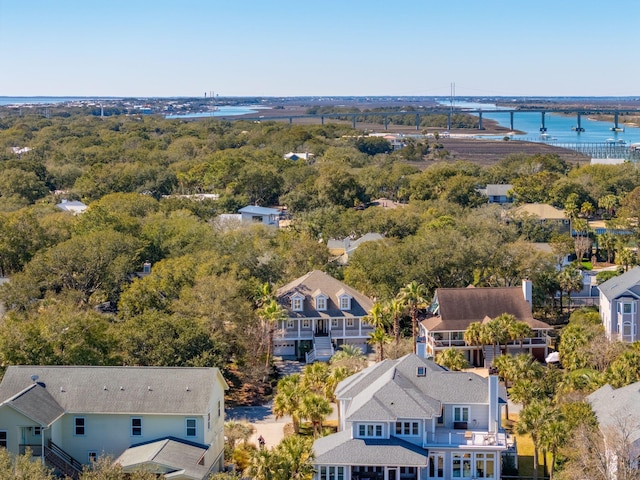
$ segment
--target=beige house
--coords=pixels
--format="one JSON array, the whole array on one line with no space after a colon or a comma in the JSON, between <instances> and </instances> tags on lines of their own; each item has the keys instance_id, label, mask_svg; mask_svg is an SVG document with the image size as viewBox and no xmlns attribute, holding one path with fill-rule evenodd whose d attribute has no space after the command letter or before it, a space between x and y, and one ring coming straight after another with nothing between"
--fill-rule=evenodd
<instances>
[{"instance_id":1,"label":"beige house","mask_svg":"<svg viewBox=\"0 0 640 480\"><path fill-rule=\"evenodd\" d=\"M83 467L103 455L113 456L128 471L144 468L173 479L201 480L224 467L224 391L228 388L218 368L44 366L9 366L0 384L0 445L15 454L22 454L29 448L35 457L44 457L44 461L63 475L76 478Z\"/></svg>"},{"instance_id":2,"label":"beige house","mask_svg":"<svg viewBox=\"0 0 640 480\"><path fill-rule=\"evenodd\" d=\"M373 305L372 300L351 287L321 271L314 270L282 287L276 291L277 302L287 311L287 318L281 321L274 338L274 353L281 356L304 359L308 363L318 360L328 360L337 348L344 343L352 344L361 347L366 353L369 334L374 328L363 320L369 313Z\"/></svg>"}]
</instances>

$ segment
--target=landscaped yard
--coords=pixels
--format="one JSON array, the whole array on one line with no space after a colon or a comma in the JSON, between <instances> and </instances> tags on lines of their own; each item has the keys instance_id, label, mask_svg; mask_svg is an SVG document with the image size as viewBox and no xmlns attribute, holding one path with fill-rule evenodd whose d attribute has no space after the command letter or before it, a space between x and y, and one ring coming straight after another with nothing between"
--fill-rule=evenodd
<instances>
[{"instance_id":1,"label":"landscaped yard","mask_svg":"<svg viewBox=\"0 0 640 480\"><path fill-rule=\"evenodd\" d=\"M518 475L524 478L533 478L533 444L530 435L519 435L515 434L518 451ZM518 421L518 414L510 414L509 420L503 419L503 424L508 432L513 434L512 429L513 425ZM539 459L538 478L548 477L548 472L545 471L544 466L544 459L542 454L540 451ZM550 462L551 456L547 455L548 462Z\"/></svg>"}]
</instances>

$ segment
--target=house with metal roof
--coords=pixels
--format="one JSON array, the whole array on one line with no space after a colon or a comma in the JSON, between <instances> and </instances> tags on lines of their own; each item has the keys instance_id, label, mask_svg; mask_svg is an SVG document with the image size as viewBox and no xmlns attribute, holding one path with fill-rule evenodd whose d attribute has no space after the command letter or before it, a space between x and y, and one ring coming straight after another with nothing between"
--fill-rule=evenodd
<instances>
[{"instance_id":1,"label":"house with metal roof","mask_svg":"<svg viewBox=\"0 0 640 480\"><path fill-rule=\"evenodd\" d=\"M514 202L514 198L511 192L513 186L510 184L487 184L485 188L478 189L479 193L489 198L487 203L508 204Z\"/></svg>"},{"instance_id":2,"label":"house with metal roof","mask_svg":"<svg viewBox=\"0 0 640 480\"><path fill-rule=\"evenodd\" d=\"M318 360L327 361L333 354L336 348L345 343L355 345L367 352L369 333L374 330L373 326L363 321L373 307L373 300L342 282L319 270L314 270L276 290L276 300L287 311L287 317L280 322L274 337L274 353L281 356L304 359L308 363Z\"/></svg>"},{"instance_id":3,"label":"house with metal roof","mask_svg":"<svg viewBox=\"0 0 640 480\"><path fill-rule=\"evenodd\" d=\"M638 305L640 301L640 267L637 266L623 274L609 279L598 286L599 294L599 307L600 315L607 337L611 340L617 340L625 342L633 342L640 339Z\"/></svg>"},{"instance_id":4,"label":"house with metal roof","mask_svg":"<svg viewBox=\"0 0 640 480\"><path fill-rule=\"evenodd\" d=\"M384 360L342 381L335 390L339 409L338 433L316 440L314 447L315 480L416 480L460 478L500 478L502 454L513 447L501 424L501 409L505 402L506 396L495 376L483 377L473 373L449 371L431 361L411 354L396 360Z\"/></svg>"},{"instance_id":5,"label":"house with metal roof","mask_svg":"<svg viewBox=\"0 0 640 480\"><path fill-rule=\"evenodd\" d=\"M445 288L436 289L433 300L428 309L426 318L420 322L417 352L423 357L435 357L438 352L450 348L455 348L461 350L470 364L477 366L490 366L493 361L494 352L492 346L468 345L464 339L464 333L471 323L476 322L485 323L505 313L513 315L517 321L525 322L533 331L533 337L518 340L507 343L507 352L518 353L521 348L542 362L548 354L549 346L548 332L553 329L546 323L532 317L532 281L524 280L521 287Z\"/></svg>"},{"instance_id":6,"label":"house with metal roof","mask_svg":"<svg viewBox=\"0 0 640 480\"><path fill-rule=\"evenodd\" d=\"M0 445L15 454L22 454L28 449L63 475L76 478L85 465L104 455L116 457L126 473L142 468L173 479L200 480L223 468L224 436L224 391L228 388L218 368L121 367L55 366L9 366L0 384Z\"/></svg>"},{"instance_id":7,"label":"house with metal roof","mask_svg":"<svg viewBox=\"0 0 640 480\"><path fill-rule=\"evenodd\" d=\"M383 235L373 232L369 232L359 238L354 240L349 237L345 237L344 239L329 239L327 242L327 247L331 256L333 257L333 261L343 265L348 264L349 260L360 245L367 242L384 240Z\"/></svg>"},{"instance_id":8,"label":"house with metal roof","mask_svg":"<svg viewBox=\"0 0 640 480\"><path fill-rule=\"evenodd\" d=\"M277 227L282 216L282 212L278 209L255 206L250 205L237 210L241 217L240 218L243 223L247 222L252 223L260 223L266 225Z\"/></svg>"}]
</instances>

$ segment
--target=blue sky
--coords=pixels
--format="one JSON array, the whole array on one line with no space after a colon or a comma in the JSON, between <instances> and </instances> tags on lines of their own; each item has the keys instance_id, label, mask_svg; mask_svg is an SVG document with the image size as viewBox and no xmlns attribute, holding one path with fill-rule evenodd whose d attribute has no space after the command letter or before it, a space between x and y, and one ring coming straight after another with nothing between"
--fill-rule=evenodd
<instances>
[{"instance_id":1,"label":"blue sky","mask_svg":"<svg viewBox=\"0 0 640 480\"><path fill-rule=\"evenodd\" d=\"M212 90L221 96L374 95L448 95L453 81L458 96L508 96L529 95L640 96L640 0L577 0L450 0L367 0L0 0L0 96L37 95L74 96L201 96Z\"/></svg>"}]
</instances>

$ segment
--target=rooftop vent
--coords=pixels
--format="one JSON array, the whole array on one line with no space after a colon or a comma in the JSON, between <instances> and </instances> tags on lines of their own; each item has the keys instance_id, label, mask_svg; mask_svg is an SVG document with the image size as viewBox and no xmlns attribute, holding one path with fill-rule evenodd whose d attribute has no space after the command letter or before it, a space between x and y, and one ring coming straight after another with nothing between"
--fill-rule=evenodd
<instances>
[{"instance_id":1,"label":"rooftop vent","mask_svg":"<svg viewBox=\"0 0 640 480\"><path fill-rule=\"evenodd\" d=\"M60 392L65 392L65 391L63 387L60 387Z\"/></svg>"},{"instance_id":2,"label":"rooftop vent","mask_svg":"<svg viewBox=\"0 0 640 480\"><path fill-rule=\"evenodd\" d=\"M107 387L105 384L103 387L104 392L105 391L107 391Z\"/></svg>"},{"instance_id":3,"label":"rooftop vent","mask_svg":"<svg viewBox=\"0 0 640 480\"><path fill-rule=\"evenodd\" d=\"M123 391L124 391L124 387L122 386L120 386L120 390Z\"/></svg>"},{"instance_id":4,"label":"rooftop vent","mask_svg":"<svg viewBox=\"0 0 640 480\"><path fill-rule=\"evenodd\" d=\"M152 391L152 390L151 386L149 386L147 387L148 391Z\"/></svg>"},{"instance_id":5,"label":"rooftop vent","mask_svg":"<svg viewBox=\"0 0 640 480\"><path fill-rule=\"evenodd\" d=\"M186 388L186 391L190 391L190 387L188 385Z\"/></svg>"},{"instance_id":6,"label":"rooftop vent","mask_svg":"<svg viewBox=\"0 0 640 480\"><path fill-rule=\"evenodd\" d=\"M30 378L32 382L36 383L39 378L39 376L35 374L30 377Z\"/></svg>"}]
</instances>

